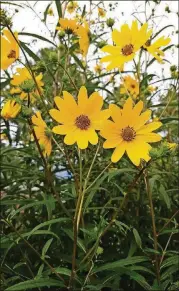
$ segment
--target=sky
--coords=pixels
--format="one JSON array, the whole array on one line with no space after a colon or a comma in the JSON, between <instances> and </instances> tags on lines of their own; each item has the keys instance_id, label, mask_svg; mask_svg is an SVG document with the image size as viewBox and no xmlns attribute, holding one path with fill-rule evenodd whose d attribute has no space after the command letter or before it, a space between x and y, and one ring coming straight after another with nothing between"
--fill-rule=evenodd
<instances>
[{"instance_id":1,"label":"sky","mask_svg":"<svg viewBox=\"0 0 179 291\"><path fill-rule=\"evenodd\" d=\"M152 8L155 8L155 13L156 17L153 22L149 22L149 27L152 27L154 32L158 31L163 27L169 25L174 25L166 29L160 36L171 37L171 43L175 45L172 49L166 52L165 58L171 62L158 66L157 62L154 63L149 70L148 73L155 73L158 75L164 74L166 78L170 73L170 66L174 64L178 64L178 52L175 46L178 42L178 35L175 31L179 29L178 24L178 18L176 14L178 10L178 1L161 1L160 5L155 6L154 2L149 0L150 5L147 4L147 10L144 14L145 6L145 1L118 1L118 5L114 11L109 11L109 3L114 3L117 1L102 1L100 7L105 8L107 12L107 18L111 17L115 19L115 28L120 29L120 26L124 23L130 24L135 19L135 15L140 21L145 22L146 18L151 12ZM13 29L19 32L25 32L38 34L58 43L58 39L53 40L52 36L55 30L56 25L58 21L58 15L56 10L55 1L13 1L14 4L21 5L25 8L13 6L8 4L3 5L10 15L13 16ZM34 39L28 36L20 36L19 38L25 42L27 42L32 50L36 53L38 52L40 48L51 46L50 44L40 40L34 41ZM54 12L54 16L47 16L47 20L46 24L40 20L43 19L45 9L49 3L53 3L51 6ZM95 64L91 59L93 56L93 47L91 46L89 50L87 61L89 59L88 65L94 68ZM77 1L82 8L85 4L87 12L89 8L89 1ZM165 10L166 6L169 6L171 13L167 13ZM131 70L131 65L130 63L124 68ZM71 15L68 13L64 16L73 18L74 14ZM96 20L97 12L95 12L92 17ZM110 44L111 38L108 34L107 39ZM17 13L14 12L15 9L19 9ZM95 4L99 1L93 1ZM104 55L100 53L99 56Z\"/></svg>"}]
</instances>

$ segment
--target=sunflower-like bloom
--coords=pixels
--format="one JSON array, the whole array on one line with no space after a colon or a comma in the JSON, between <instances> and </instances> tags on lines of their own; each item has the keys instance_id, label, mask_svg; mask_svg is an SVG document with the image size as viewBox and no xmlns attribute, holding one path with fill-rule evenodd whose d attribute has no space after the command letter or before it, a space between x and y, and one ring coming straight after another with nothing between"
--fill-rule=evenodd
<instances>
[{"instance_id":1,"label":"sunflower-like bloom","mask_svg":"<svg viewBox=\"0 0 179 291\"><path fill-rule=\"evenodd\" d=\"M11 89L10 93L13 94L19 94L21 99L25 100L28 99L28 94L29 94L31 102L33 103L35 100L37 95L38 97L39 95L39 91L38 91L35 83L34 83L32 75L30 73L27 68L17 68L16 71L17 73L13 75L13 77L11 81L11 85L15 86L15 87ZM39 88L40 92L43 92L43 88L42 88L44 84L42 81L43 76L41 72L39 75L35 77L37 83Z\"/></svg>"},{"instance_id":2,"label":"sunflower-like bloom","mask_svg":"<svg viewBox=\"0 0 179 291\"><path fill-rule=\"evenodd\" d=\"M63 99L59 97L55 97L55 102L58 109L51 109L50 114L54 120L61 124L53 127L52 131L57 134L65 135L64 143L68 145L73 145L76 141L79 149L86 149L88 146L88 141L95 146L98 142L98 136L95 130L100 130L104 122L110 115L109 109L101 110L103 103L103 99L98 92L93 92L89 98L88 97L86 88L83 85L80 89L78 96L78 105L72 95L65 91L63 93Z\"/></svg>"},{"instance_id":3,"label":"sunflower-like bloom","mask_svg":"<svg viewBox=\"0 0 179 291\"><path fill-rule=\"evenodd\" d=\"M50 130L47 126L43 119L42 120L41 114L40 112L36 112L35 115L32 116L32 122L35 126L34 127L35 134L38 140L40 145L42 146L44 155L50 156L52 150L51 137L52 135Z\"/></svg>"},{"instance_id":4,"label":"sunflower-like bloom","mask_svg":"<svg viewBox=\"0 0 179 291\"><path fill-rule=\"evenodd\" d=\"M139 94L139 82L135 79L134 79L130 76L129 75L124 77L124 81L122 85L121 83L120 89L120 93L123 94L127 94L129 93L133 98L137 98Z\"/></svg>"},{"instance_id":5,"label":"sunflower-like bloom","mask_svg":"<svg viewBox=\"0 0 179 291\"><path fill-rule=\"evenodd\" d=\"M151 43L149 39L143 46L153 57L157 59L159 63L163 63L163 61L162 57L164 57L164 53L160 48L169 44L171 40L170 38L166 38L166 39L163 37L160 38L153 43Z\"/></svg>"},{"instance_id":6,"label":"sunflower-like bloom","mask_svg":"<svg viewBox=\"0 0 179 291\"><path fill-rule=\"evenodd\" d=\"M14 100L8 100L4 105L1 112L1 116L5 119L8 120L16 117L20 111L21 109L21 105L15 102L17 101Z\"/></svg>"},{"instance_id":7,"label":"sunflower-like bloom","mask_svg":"<svg viewBox=\"0 0 179 291\"><path fill-rule=\"evenodd\" d=\"M112 33L112 39L116 46L108 45L104 46L102 49L103 52L106 52L110 54L106 56L101 59L101 62L109 62L111 63L107 66L107 70L110 70L116 68L122 69L125 63L130 61L135 57L135 53L143 46L150 37L152 33L152 30L151 30L147 32L148 24L146 23L141 26L141 28L138 28L138 24L137 21L133 21L132 24L131 28L126 24L122 25L121 27L121 31L114 29Z\"/></svg>"},{"instance_id":8,"label":"sunflower-like bloom","mask_svg":"<svg viewBox=\"0 0 179 291\"><path fill-rule=\"evenodd\" d=\"M61 18L59 20L60 27L56 27L56 30L60 30L60 32L62 28L67 34L70 34L75 33L78 27L78 23L77 20L73 19Z\"/></svg>"},{"instance_id":9,"label":"sunflower-like bloom","mask_svg":"<svg viewBox=\"0 0 179 291\"><path fill-rule=\"evenodd\" d=\"M67 6L67 10L70 14L73 13L76 9L77 7L78 9L78 3L75 1L70 1Z\"/></svg>"},{"instance_id":10,"label":"sunflower-like bloom","mask_svg":"<svg viewBox=\"0 0 179 291\"><path fill-rule=\"evenodd\" d=\"M98 15L103 18L104 17L106 16L106 11L104 9L100 8L98 8Z\"/></svg>"},{"instance_id":11,"label":"sunflower-like bloom","mask_svg":"<svg viewBox=\"0 0 179 291\"><path fill-rule=\"evenodd\" d=\"M143 102L139 101L133 108L132 98L128 98L122 110L114 104L110 105L111 115L113 121L108 120L104 122L104 125L101 131L101 134L106 140L103 145L104 148L115 148L111 158L112 162L116 162L119 161L126 151L129 158L134 165L138 166L141 159L148 161L150 160L149 152L152 147L147 143L157 142L161 140L161 136L151 131L158 129L162 125L160 121L154 122L154 121L146 124L150 118L151 114L151 110L147 110L141 114L143 107Z\"/></svg>"},{"instance_id":12,"label":"sunflower-like bloom","mask_svg":"<svg viewBox=\"0 0 179 291\"><path fill-rule=\"evenodd\" d=\"M9 30L5 29L3 31L3 35L1 35L1 41L0 39L1 45L1 60L0 65L2 70L6 70L9 66L19 58L19 48L18 44L15 39L16 38L17 39L18 39L18 35L16 31L14 34L15 38L14 37L13 36Z\"/></svg>"}]
</instances>

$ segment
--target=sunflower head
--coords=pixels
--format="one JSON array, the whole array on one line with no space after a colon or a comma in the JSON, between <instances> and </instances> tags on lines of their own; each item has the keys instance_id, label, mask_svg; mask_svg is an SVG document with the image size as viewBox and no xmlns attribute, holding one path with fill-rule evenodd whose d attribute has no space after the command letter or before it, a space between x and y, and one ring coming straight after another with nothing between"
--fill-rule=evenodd
<instances>
[{"instance_id":1,"label":"sunflower head","mask_svg":"<svg viewBox=\"0 0 179 291\"><path fill-rule=\"evenodd\" d=\"M122 25L121 30L119 31L115 29L113 30L112 35L112 39L115 44L115 46L109 45L103 47L101 51L109 53L109 55L102 58L100 62L110 62L110 63L107 68L109 70L116 68L121 68L124 64L125 63L130 61L135 57L135 53L143 46L150 37L152 32L151 30L147 32L148 25L147 23L143 24L139 29L137 21L133 21L131 27L131 28L126 24Z\"/></svg>"},{"instance_id":2,"label":"sunflower head","mask_svg":"<svg viewBox=\"0 0 179 291\"><path fill-rule=\"evenodd\" d=\"M139 95L139 82L135 79L133 78L129 75L124 77L123 82L120 87L120 93L123 94L130 94L133 98L137 98Z\"/></svg>"},{"instance_id":3,"label":"sunflower head","mask_svg":"<svg viewBox=\"0 0 179 291\"><path fill-rule=\"evenodd\" d=\"M95 130L100 130L102 126L104 121L109 117L109 110L101 110L103 103L103 98L96 92L92 93L88 99L87 89L83 86L80 89L77 99L77 104L72 95L65 91L63 93L63 98L55 97L55 102L58 109L51 109L50 114L54 120L61 124L53 127L52 131L57 134L65 135L64 142L65 144L70 145L76 143L80 149L86 149L89 142L94 145L98 143L98 136Z\"/></svg>"},{"instance_id":4,"label":"sunflower head","mask_svg":"<svg viewBox=\"0 0 179 291\"><path fill-rule=\"evenodd\" d=\"M60 30L63 29L67 34L71 34L75 33L75 32L78 27L77 21L73 19L74 20L65 18L60 18L59 23L60 23L60 27L56 27L56 30Z\"/></svg>"},{"instance_id":5,"label":"sunflower head","mask_svg":"<svg viewBox=\"0 0 179 291\"><path fill-rule=\"evenodd\" d=\"M112 162L118 162L125 152L126 152L130 160L137 166L140 164L141 159L148 161L150 160L149 152L151 148L150 143L156 142L161 140L161 135L151 132L157 129L161 126L161 122L157 121L148 123L151 113L150 109L142 113L143 106L143 102L139 101L133 108L133 102L131 98L128 98L122 109L115 105L111 104L110 106L111 116L113 121L109 120L105 121L102 129L100 133L106 140L103 146L105 148L115 148L111 158Z\"/></svg>"}]
</instances>

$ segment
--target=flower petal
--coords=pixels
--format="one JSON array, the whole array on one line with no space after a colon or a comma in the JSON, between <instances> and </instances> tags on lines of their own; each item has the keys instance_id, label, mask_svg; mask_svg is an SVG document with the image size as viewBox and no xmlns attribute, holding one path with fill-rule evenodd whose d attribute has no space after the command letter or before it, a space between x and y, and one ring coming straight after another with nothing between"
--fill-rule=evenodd
<instances>
[{"instance_id":1,"label":"flower petal","mask_svg":"<svg viewBox=\"0 0 179 291\"><path fill-rule=\"evenodd\" d=\"M114 163L118 162L124 154L126 147L124 142L120 142L122 143L118 145L114 151L111 158L111 161Z\"/></svg>"}]
</instances>

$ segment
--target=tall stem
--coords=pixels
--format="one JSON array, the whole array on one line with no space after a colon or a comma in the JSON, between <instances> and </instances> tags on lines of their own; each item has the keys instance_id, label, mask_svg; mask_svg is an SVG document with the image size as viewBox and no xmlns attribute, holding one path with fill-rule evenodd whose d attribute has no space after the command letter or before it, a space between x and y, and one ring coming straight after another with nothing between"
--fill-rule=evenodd
<instances>
[{"instance_id":1,"label":"tall stem","mask_svg":"<svg viewBox=\"0 0 179 291\"><path fill-rule=\"evenodd\" d=\"M154 205L153 207L152 193L149 181L148 174L147 170L145 170L144 175L144 179L149 200L150 210L151 217L152 223L153 232L154 248L156 253L155 254L155 262L156 276L158 284L159 286L160 282L160 275L159 258L157 253L158 251L158 245L157 234L155 220Z\"/></svg>"}]
</instances>

